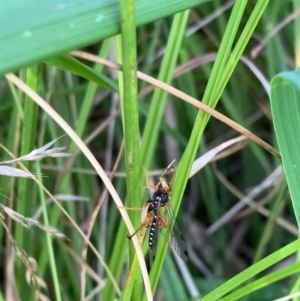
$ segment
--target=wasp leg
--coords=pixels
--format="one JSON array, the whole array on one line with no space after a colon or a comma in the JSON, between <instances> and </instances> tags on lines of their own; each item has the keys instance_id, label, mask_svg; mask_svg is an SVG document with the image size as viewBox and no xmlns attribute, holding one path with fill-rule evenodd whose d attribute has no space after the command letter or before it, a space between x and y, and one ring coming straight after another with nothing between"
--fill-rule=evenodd
<instances>
[{"instance_id":1,"label":"wasp leg","mask_svg":"<svg viewBox=\"0 0 300 301\"><path fill-rule=\"evenodd\" d=\"M143 228L147 228L150 224L151 225L153 218L153 216L151 212L148 212L143 223L141 225L133 234L129 235L127 235L127 238L130 239L136 234Z\"/></svg>"},{"instance_id":2,"label":"wasp leg","mask_svg":"<svg viewBox=\"0 0 300 301\"><path fill-rule=\"evenodd\" d=\"M144 226L142 224L133 234L129 235L127 235L127 238L130 239L140 231Z\"/></svg>"},{"instance_id":3,"label":"wasp leg","mask_svg":"<svg viewBox=\"0 0 300 301\"><path fill-rule=\"evenodd\" d=\"M124 209L134 211L141 211L145 208L141 207L131 207L119 206L116 208L120 209Z\"/></svg>"},{"instance_id":4,"label":"wasp leg","mask_svg":"<svg viewBox=\"0 0 300 301\"><path fill-rule=\"evenodd\" d=\"M150 184L146 169L144 168L143 167L144 171L146 180L146 186L139 189L148 189L146 188L150 189L154 189L156 191L158 188L158 184L154 185Z\"/></svg>"},{"instance_id":5,"label":"wasp leg","mask_svg":"<svg viewBox=\"0 0 300 301\"><path fill-rule=\"evenodd\" d=\"M133 207L119 206L116 208L120 209L124 209L134 211L141 211L145 209L148 205L148 204L149 203L145 202L142 207Z\"/></svg>"},{"instance_id":6,"label":"wasp leg","mask_svg":"<svg viewBox=\"0 0 300 301\"><path fill-rule=\"evenodd\" d=\"M160 215L159 214L158 220L159 218L159 223L160 229L162 229L168 227L168 223L165 218L164 216Z\"/></svg>"}]
</instances>

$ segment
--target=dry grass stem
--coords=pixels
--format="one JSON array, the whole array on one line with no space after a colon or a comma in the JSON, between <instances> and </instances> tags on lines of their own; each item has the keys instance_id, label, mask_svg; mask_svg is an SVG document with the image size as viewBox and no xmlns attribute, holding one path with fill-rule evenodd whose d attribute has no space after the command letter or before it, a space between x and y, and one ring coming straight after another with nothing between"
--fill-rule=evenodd
<instances>
[{"instance_id":1,"label":"dry grass stem","mask_svg":"<svg viewBox=\"0 0 300 301\"><path fill-rule=\"evenodd\" d=\"M170 94L187 102L210 115L217 119L226 124L238 132L252 140L272 154L274 157L281 158L280 154L277 150L257 136L231 119L198 100L175 88L158 80L139 71L138 70L137 75L138 78L147 82L163 90L164 90ZM71 55L102 64L110 68L113 68L121 71L122 67L121 65L99 57L91 54L80 51L72 51Z\"/></svg>"},{"instance_id":2,"label":"dry grass stem","mask_svg":"<svg viewBox=\"0 0 300 301\"><path fill-rule=\"evenodd\" d=\"M0 162L0 164L5 164L18 162L23 161L35 161L43 159L47 157L69 157L72 155L68 153L65 153L61 152L67 148L68 147L59 147L51 149L49 149L57 140L61 138L60 136L59 138L55 139L54 140L39 148L34 150L28 154L21 157L6 161L2 162Z\"/></svg>"},{"instance_id":3,"label":"dry grass stem","mask_svg":"<svg viewBox=\"0 0 300 301\"><path fill-rule=\"evenodd\" d=\"M9 230L6 224L5 223L4 218L0 213L0 221L2 225L6 231L8 238L15 252L15 253L21 260L24 264L26 268L26 279L28 284L32 286L35 290L36 301L37 300L50 300L46 295L40 292L40 289L48 290L47 286L43 279L39 278L36 273L38 269L37 264L35 259L27 255L27 253L23 250L19 248Z\"/></svg>"}]
</instances>

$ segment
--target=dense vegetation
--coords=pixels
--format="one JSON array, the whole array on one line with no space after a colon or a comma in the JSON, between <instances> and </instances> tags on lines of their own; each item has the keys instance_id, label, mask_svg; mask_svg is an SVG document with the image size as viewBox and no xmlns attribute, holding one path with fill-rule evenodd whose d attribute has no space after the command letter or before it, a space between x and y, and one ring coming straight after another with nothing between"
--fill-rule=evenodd
<instances>
[{"instance_id":1,"label":"dense vegetation","mask_svg":"<svg viewBox=\"0 0 300 301\"><path fill-rule=\"evenodd\" d=\"M138 1L134 11L130 1L42 1L31 0L5 4L1 13L4 30L0 33L1 115L1 142L3 163L0 167L1 209L1 300L135 300L273 300L290 294L298 298L300 266L295 254L300 246L298 235L300 197L298 181L300 177L299 147L300 97L299 49L300 45L299 1L200 1ZM187 263L171 252L161 234L154 263L149 273L148 233L141 251L136 235L131 241L126 236L140 226L140 212L127 210L123 207L140 207L153 194L145 189L145 168L152 184L157 181L162 171L174 158L176 167L170 201L190 253Z\"/></svg>"}]
</instances>

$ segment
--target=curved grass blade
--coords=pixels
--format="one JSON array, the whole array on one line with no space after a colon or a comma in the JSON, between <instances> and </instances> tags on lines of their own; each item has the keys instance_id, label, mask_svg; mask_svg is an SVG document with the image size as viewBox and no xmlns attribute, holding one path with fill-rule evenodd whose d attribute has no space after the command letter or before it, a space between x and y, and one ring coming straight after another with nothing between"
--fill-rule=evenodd
<instances>
[{"instance_id":1,"label":"curved grass blade","mask_svg":"<svg viewBox=\"0 0 300 301\"><path fill-rule=\"evenodd\" d=\"M64 54L47 60L45 62L54 66L58 68L72 73L85 78L88 80L96 83L103 87L118 93L118 87L116 82L107 77L77 60L68 54Z\"/></svg>"}]
</instances>

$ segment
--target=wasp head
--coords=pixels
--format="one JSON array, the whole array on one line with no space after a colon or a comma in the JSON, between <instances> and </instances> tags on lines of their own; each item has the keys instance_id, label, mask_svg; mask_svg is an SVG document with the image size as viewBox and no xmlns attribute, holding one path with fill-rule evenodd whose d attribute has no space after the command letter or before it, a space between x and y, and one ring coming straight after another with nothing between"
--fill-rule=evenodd
<instances>
[{"instance_id":1,"label":"wasp head","mask_svg":"<svg viewBox=\"0 0 300 301\"><path fill-rule=\"evenodd\" d=\"M171 187L164 178L160 178L160 182L158 188L158 190L162 192L167 193L167 194L171 192Z\"/></svg>"}]
</instances>

